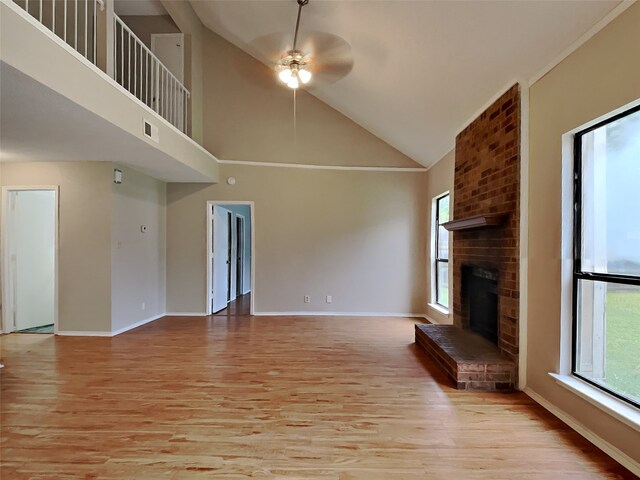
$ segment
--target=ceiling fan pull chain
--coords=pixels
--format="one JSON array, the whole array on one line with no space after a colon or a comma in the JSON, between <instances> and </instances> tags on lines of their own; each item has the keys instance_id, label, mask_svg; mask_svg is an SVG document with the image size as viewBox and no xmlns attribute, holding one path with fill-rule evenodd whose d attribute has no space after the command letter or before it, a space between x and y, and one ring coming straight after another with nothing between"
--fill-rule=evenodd
<instances>
[{"instance_id":1,"label":"ceiling fan pull chain","mask_svg":"<svg viewBox=\"0 0 640 480\"><path fill-rule=\"evenodd\" d=\"M296 49L298 34L301 15L302 7L308 4L310 0L298 0L298 5L299 5L296 24L294 36L293 46L293 50L295 50Z\"/></svg>"},{"instance_id":2,"label":"ceiling fan pull chain","mask_svg":"<svg viewBox=\"0 0 640 480\"><path fill-rule=\"evenodd\" d=\"M297 150L297 94L296 89L293 89L293 116L294 138L294 146Z\"/></svg>"}]
</instances>

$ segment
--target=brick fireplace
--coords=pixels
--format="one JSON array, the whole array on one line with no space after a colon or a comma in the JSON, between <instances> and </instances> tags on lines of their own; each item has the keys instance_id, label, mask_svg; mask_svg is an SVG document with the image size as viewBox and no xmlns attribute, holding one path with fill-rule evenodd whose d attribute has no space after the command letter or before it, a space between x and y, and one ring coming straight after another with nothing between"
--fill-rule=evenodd
<instances>
[{"instance_id":1,"label":"brick fireplace","mask_svg":"<svg viewBox=\"0 0 640 480\"><path fill-rule=\"evenodd\" d=\"M446 227L453 231L453 245L450 257L453 274L452 298L453 326L437 325L416 325L416 342L431 355L460 389L504 390L516 386L519 346L519 252L520 204L520 92L517 83L500 97L456 137L452 222Z\"/></svg>"},{"instance_id":2,"label":"brick fireplace","mask_svg":"<svg viewBox=\"0 0 640 480\"><path fill-rule=\"evenodd\" d=\"M452 261L453 277L453 309L454 325L464 328L469 328L469 304L463 283L463 269L475 267L496 272L497 279L498 311L497 345L500 351L517 364L519 335L518 328L519 305L520 149L520 94L518 85L514 85L456 137L453 207L453 219L493 213L505 214L503 223L494 227L456 231L453 235Z\"/></svg>"}]
</instances>

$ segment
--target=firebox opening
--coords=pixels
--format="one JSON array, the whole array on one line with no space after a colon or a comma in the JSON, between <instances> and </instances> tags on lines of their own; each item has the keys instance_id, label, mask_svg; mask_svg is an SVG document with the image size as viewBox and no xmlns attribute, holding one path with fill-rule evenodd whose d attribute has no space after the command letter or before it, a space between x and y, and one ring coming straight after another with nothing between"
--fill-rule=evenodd
<instances>
[{"instance_id":1,"label":"firebox opening","mask_svg":"<svg viewBox=\"0 0 640 480\"><path fill-rule=\"evenodd\" d=\"M475 266L465 266L462 271L463 289L463 297L467 304L468 318L468 328L482 336L497 345L498 341L498 272Z\"/></svg>"}]
</instances>

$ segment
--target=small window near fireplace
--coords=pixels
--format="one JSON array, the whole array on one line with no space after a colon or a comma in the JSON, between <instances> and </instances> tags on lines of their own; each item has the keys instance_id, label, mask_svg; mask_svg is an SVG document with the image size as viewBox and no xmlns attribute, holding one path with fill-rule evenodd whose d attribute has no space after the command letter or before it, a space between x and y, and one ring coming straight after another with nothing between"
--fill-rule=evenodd
<instances>
[{"instance_id":1,"label":"small window near fireplace","mask_svg":"<svg viewBox=\"0 0 640 480\"><path fill-rule=\"evenodd\" d=\"M446 309L449 309L449 233L442 225L449 221L450 217L449 213L450 209L450 196L448 192L434 199L435 214L432 237L434 242L434 257L432 265L433 269L432 279L434 286L433 292L434 296L433 301L438 305Z\"/></svg>"},{"instance_id":2,"label":"small window near fireplace","mask_svg":"<svg viewBox=\"0 0 640 480\"><path fill-rule=\"evenodd\" d=\"M572 371L574 375L636 406L640 406L640 280L640 223L638 193L640 182L640 105L576 133L574 137L574 260L573 283L573 342Z\"/></svg>"}]
</instances>

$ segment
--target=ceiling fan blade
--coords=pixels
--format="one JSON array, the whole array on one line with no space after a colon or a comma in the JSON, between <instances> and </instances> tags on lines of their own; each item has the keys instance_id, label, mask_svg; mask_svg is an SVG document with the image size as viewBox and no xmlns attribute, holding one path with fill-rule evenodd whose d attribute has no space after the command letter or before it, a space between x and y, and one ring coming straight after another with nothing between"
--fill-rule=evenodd
<instances>
[{"instance_id":1,"label":"ceiling fan blade","mask_svg":"<svg viewBox=\"0 0 640 480\"><path fill-rule=\"evenodd\" d=\"M330 85L347 76L351 71L353 69L354 63L352 59L346 59L346 60L327 63L315 63L310 65L309 69L313 75L312 80L309 84L309 88L320 87Z\"/></svg>"},{"instance_id":2,"label":"ceiling fan blade","mask_svg":"<svg viewBox=\"0 0 640 480\"><path fill-rule=\"evenodd\" d=\"M352 52L351 47L347 41L336 35L324 32L312 31L305 31L300 34L298 49L316 61L326 63L337 61L343 61L352 58Z\"/></svg>"},{"instance_id":3,"label":"ceiling fan blade","mask_svg":"<svg viewBox=\"0 0 640 480\"><path fill-rule=\"evenodd\" d=\"M286 33L278 32L265 35L257 38L251 41L248 46L249 53L264 62L270 65L275 65L282 57L286 55L288 51L292 49L293 41L291 33Z\"/></svg>"}]
</instances>

